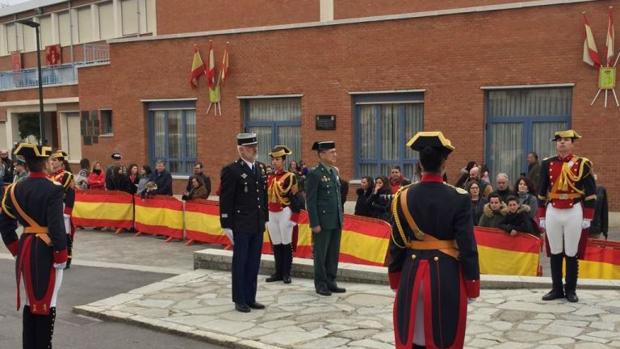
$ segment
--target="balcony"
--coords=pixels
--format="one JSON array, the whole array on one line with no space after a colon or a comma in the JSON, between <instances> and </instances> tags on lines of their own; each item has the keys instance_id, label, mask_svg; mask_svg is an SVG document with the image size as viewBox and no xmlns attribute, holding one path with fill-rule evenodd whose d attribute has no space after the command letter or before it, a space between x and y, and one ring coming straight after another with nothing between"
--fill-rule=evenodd
<instances>
[{"instance_id":1,"label":"balcony","mask_svg":"<svg viewBox=\"0 0 620 349\"><path fill-rule=\"evenodd\" d=\"M42 74L42 85L46 86L65 85L78 83L78 78L77 67L95 64L104 63L109 61L109 47L106 45L83 45L83 60L51 67L42 67L41 76ZM0 72L0 91L5 91L26 88L34 88L38 87L38 76L36 67L17 71L4 71Z\"/></svg>"}]
</instances>

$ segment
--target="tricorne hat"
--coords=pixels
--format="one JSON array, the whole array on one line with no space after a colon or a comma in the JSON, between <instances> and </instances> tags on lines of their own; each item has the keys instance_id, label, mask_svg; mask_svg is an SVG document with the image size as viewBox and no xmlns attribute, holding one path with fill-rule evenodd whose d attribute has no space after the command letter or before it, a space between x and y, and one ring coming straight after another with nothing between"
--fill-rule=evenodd
<instances>
[{"instance_id":1,"label":"tricorne hat","mask_svg":"<svg viewBox=\"0 0 620 349\"><path fill-rule=\"evenodd\" d=\"M49 158L49 157L53 149L49 146L43 146L35 144L29 143L21 143L17 145L17 146L14 152L15 155L23 156L26 160L38 158Z\"/></svg>"},{"instance_id":2,"label":"tricorne hat","mask_svg":"<svg viewBox=\"0 0 620 349\"><path fill-rule=\"evenodd\" d=\"M430 147L441 152L445 156L451 153L455 148L451 143L449 139L446 138L441 131L422 131L417 133L408 141L407 146L416 151L420 152L426 148L426 147Z\"/></svg>"},{"instance_id":3,"label":"tricorne hat","mask_svg":"<svg viewBox=\"0 0 620 349\"><path fill-rule=\"evenodd\" d=\"M574 140L578 139L582 138L581 137L575 130L571 129L568 130L558 131L554 133L554 138L550 141L556 141L562 138L570 138Z\"/></svg>"},{"instance_id":4,"label":"tricorne hat","mask_svg":"<svg viewBox=\"0 0 620 349\"><path fill-rule=\"evenodd\" d=\"M272 158L278 158L290 155L292 154L292 152L287 146L283 145L276 145L269 154Z\"/></svg>"}]
</instances>

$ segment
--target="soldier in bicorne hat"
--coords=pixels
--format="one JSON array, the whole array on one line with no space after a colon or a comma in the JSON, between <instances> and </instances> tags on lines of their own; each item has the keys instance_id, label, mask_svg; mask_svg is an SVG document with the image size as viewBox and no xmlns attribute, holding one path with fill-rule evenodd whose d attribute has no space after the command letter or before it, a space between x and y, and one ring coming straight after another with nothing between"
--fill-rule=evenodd
<instances>
[{"instance_id":1,"label":"soldier in bicorne hat","mask_svg":"<svg viewBox=\"0 0 620 349\"><path fill-rule=\"evenodd\" d=\"M474 237L470 198L465 190L446 184L443 180L443 174L448 156L454 149L450 141L440 132L418 132L406 145L420 153L420 161L423 172L420 182L401 188L392 201L393 229L389 250L389 279L391 288L397 291L394 307L394 322L396 349L426 348L463 348L468 300L479 297L479 268L477 246Z\"/></svg>"},{"instance_id":2,"label":"soldier in bicorne hat","mask_svg":"<svg viewBox=\"0 0 620 349\"><path fill-rule=\"evenodd\" d=\"M69 269L72 261L72 250L75 233L75 228L72 222L72 213L75 201L75 183L74 176L67 167L68 163L68 154L60 149L51 154L50 159L50 163L52 168L51 179L61 184L64 188L65 194L63 202L64 204L64 215L65 229L67 233L67 248L68 252L67 269Z\"/></svg>"},{"instance_id":3,"label":"soldier in bicorne hat","mask_svg":"<svg viewBox=\"0 0 620 349\"><path fill-rule=\"evenodd\" d=\"M552 140L556 142L557 156L544 159L541 166L541 182L538 199L539 205L538 215L540 227L546 230L546 236L547 248L550 255L552 283L552 290L541 298L546 301L565 297L570 302L578 302L576 291L578 272L578 258L583 255L587 238L585 230L589 228L593 217L596 200L596 186L592 170L592 164L588 159L574 155L573 150L575 141L582 137L574 130L557 131ZM562 268L564 258L566 262L565 288L562 281Z\"/></svg>"},{"instance_id":4,"label":"soldier in bicorne hat","mask_svg":"<svg viewBox=\"0 0 620 349\"><path fill-rule=\"evenodd\" d=\"M30 174L27 178L8 187L1 201L0 224L0 232L5 243L12 255L16 257L17 309L21 304L22 289L25 294L25 304L23 312L23 348L30 349L51 348L52 337L56 312L56 303L67 258L67 240L63 215L63 203L64 191L63 186L47 178L46 169L51 151L50 147L22 143L17 146L14 154L23 156ZM19 239L16 232L18 222L25 227Z\"/></svg>"}]
</instances>

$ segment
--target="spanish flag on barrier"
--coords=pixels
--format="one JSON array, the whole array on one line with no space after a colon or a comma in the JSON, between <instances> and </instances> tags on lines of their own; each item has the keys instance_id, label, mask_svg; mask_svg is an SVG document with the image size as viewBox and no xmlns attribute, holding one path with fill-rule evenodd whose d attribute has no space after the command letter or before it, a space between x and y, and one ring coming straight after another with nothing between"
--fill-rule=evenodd
<instances>
[{"instance_id":1,"label":"spanish flag on barrier","mask_svg":"<svg viewBox=\"0 0 620 349\"><path fill-rule=\"evenodd\" d=\"M72 221L76 226L89 227L107 227L128 229L133 226L133 217L134 213L133 196L124 192L95 190L88 191L76 191L76 196L74 208L72 214Z\"/></svg>"},{"instance_id":2,"label":"spanish flag on barrier","mask_svg":"<svg viewBox=\"0 0 620 349\"><path fill-rule=\"evenodd\" d=\"M198 85L198 81L201 75L207 75L206 67L202 60L197 46L195 44L194 51L193 60L190 77L190 84L192 88L196 88Z\"/></svg>"},{"instance_id":3,"label":"spanish flag on barrier","mask_svg":"<svg viewBox=\"0 0 620 349\"><path fill-rule=\"evenodd\" d=\"M477 225L474 230L476 240L478 247L480 270L481 274L537 276L540 272L540 257L542 246L542 240L534 235L522 233L515 236L511 236L500 229L479 227Z\"/></svg>"},{"instance_id":4,"label":"spanish flag on barrier","mask_svg":"<svg viewBox=\"0 0 620 349\"><path fill-rule=\"evenodd\" d=\"M579 277L587 279L620 279L620 242L616 242L603 240L597 240L591 239L588 242L583 259L580 260L579 267Z\"/></svg>"}]
</instances>

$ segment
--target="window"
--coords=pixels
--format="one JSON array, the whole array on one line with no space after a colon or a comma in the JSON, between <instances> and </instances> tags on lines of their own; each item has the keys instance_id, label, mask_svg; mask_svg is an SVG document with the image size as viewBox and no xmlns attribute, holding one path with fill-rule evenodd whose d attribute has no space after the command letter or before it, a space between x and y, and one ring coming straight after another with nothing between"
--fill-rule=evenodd
<instances>
[{"instance_id":1,"label":"window","mask_svg":"<svg viewBox=\"0 0 620 349\"><path fill-rule=\"evenodd\" d=\"M4 24L0 24L0 56L8 55L8 50L6 46L6 31L5 26Z\"/></svg>"},{"instance_id":2,"label":"window","mask_svg":"<svg viewBox=\"0 0 620 349\"><path fill-rule=\"evenodd\" d=\"M356 149L360 150L356 154L356 173L358 178L365 176L375 177L381 175L388 176L393 165L400 165L404 176L411 177L415 174L415 165L418 158L417 153L406 146L407 141L417 132L423 130L423 93L407 94L369 95L355 97L355 116L354 120Z\"/></svg>"},{"instance_id":3,"label":"window","mask_svg":"<svg viewBox=\"0 0 620 349\"><path fill-rule=\"evenodd\" d=\"M61 139L62 149L65 149L69 153L70 160L77 161L81 159L81 153L80 124L80 114L77 112L68 112L64 113L60 113L61 117Z\"/></svg>"},{"instance_id":4,"label":"window","mask_svg":"<svg viewBox=\"0 0 620 349\"><path fill-rule=\"evenodd\" d=\"M112 114L112 110L100 110L99 113L100 118L101 134L104 135L112 135L113 133Z\"/></svg>"},{"instance_id":5,"label":"window","mask_svg":"<svg viewBox=\"0 0 620 349\"><path fill-rule=\"evenodd\" d=\"M507 173L512 182L522 173L527 173L527 154L532 151L536 152L541 159L555 154L554 143L550 141L555 131L569 128L570 123L572 99L572 88L543 88L492 90L486 92L486 117L487 121L486 134L486 160L492 179L500 172Z\"/></svg>"},{"instance_id":6,"label":"window","mask_svg":"<svg viewBox=\"0 0 620 349\"><path fill-rule=\"evenodd\" d=\"M79 42L82 43L92 41L93 37L92 32L92 27L91 8L90 6L86 6L77 9L78 25L78 34Z\"/></svg>"},{"instance_id":7,"label":"window","mask_svg":"<svg viewBox=\"0 0 620 349\"><path fill-rule=\"evenodd\" d=\"M23 33L24 46L24 50L27 52L36 51L36 32L35 28L30 27L26 25L20 24L18 28L19 31L20 29ZM32 21L32 18L28 19Z\"/></svg>"},{"instance_id":8,"label":"window","mask_svg":"<svg viewBox=\"0 0 620 349\"><path fill-rule=\"evenodd\" d=\"M7 38L7 42L8 52L10 53L15 51L18 50L17 41L16 23L12 23L11 24L7 24L5 27L5 31Z\"/></svg>"},{"instance_id":9,"label":"window","mask_svg":"<svg viewBox=\"0 0 620 349\"><path fill-rule=\"evenodd\" d=\"M148 105L149 113L149 151L151 163L154 164L157 160L161 160L165 161L167 169L173 174L184 175L192 174L192 168L196 160L197 145L196 142L196 124L195 101L188 102L180 101L178 102L166 102L151 103Z\"/></svg>"},{"instance_id":10,"label":"window","mask_svg":"<svg viewBox=\"0 0 620 349\"><path fill-rule=\"evenodd\" d=\"M99 119L96 111L81 111L80 127L84 145L90 145L98 143L98 139L100 128Z\"/></svg>"},{"instance_id":11,"label":"window","mask_svg":"<svg viewBox=\"0 0 620 349\"><path fill-rule=\"evenodd\" d=\"M122 0L121 4L122 20L122 36L137 34L138 32L139 21L138 10L138 0Z\"/></svg>"},{"instance_id":12,"label":"window","mask_svg":"<svg viewBox=\"0 0 620 349\"><path fill-rule=\"evenodd\" d=\"M99 16L100 36L102 40L113 38L115 36L114 23L113 6L112 2L108 2L99 5Z\"/></svg>"},{"instance_id":13,"label":"window","mask_svg":"<svg viewBox=\"0 0 620 349\"><path fill-rule=\"evenodd\" d=\"M246 100L244 104L245 120L245 127L246 131L256 133L259 145L258 160L265 163L270 164L270 159L268 154L275 145L282 144L288 146L293 153L292 159L301 160L301 138L300 134L301 118L301 98L271 98L269 99L252 99Z\"/></svg>"},{"instance_id":14,"label":"window","mask_svg":"<svg viewBox=\"0 0 620 349\"><path fill-rule=\"evenodd\" d=\"M48 15L39 18L39 22L41 27L40 29L41 43L41 49L44 50L46 46L53 44L52 39L52 24L51 17L52 16Z\"/></svg>"},{"instance_id":15,"label":"window","mask_svg":"<svg viewBox=\"0 0 620 349\"><path fill-rule=\"evenodd\" d=\"M69 12L63 12L58 14L59 37L60 43L63 46L69 46L71 43L71 35L70 17Z\"/></svg>"}]
</instances>

